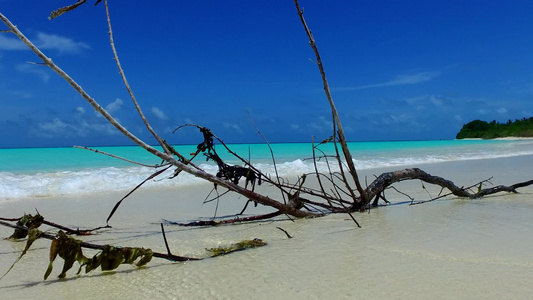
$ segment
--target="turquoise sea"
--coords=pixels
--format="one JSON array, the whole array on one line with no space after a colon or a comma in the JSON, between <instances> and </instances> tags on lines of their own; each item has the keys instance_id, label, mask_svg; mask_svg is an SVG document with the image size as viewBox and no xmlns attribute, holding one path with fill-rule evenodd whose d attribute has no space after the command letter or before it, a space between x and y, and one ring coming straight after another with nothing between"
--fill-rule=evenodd
<instances>
[{"instance_id":1,"label":"turquoise sea","mask_svg":"<svg viewBox=\"0 0 533 300\"><path fill-rule=\"evenodd\" d=\"M139 166L108 156L77 148L24 148L20 149L0 149L0 201L20 198L103 192L114 190L129 190L154 172L153 168ZM384 167L404 167L416 164L423 164L462 160L485 159L533 154L533 140L441 140L435 141L349 142L356 167L360 169L370 169ZM312 145L308 143L280 143L270 145L275 157L276 167L281 176L299 175L313 170L312 157ZM265 144L233 144L229 146L232 151L249 160L265 173L274 174L273 162L269 146ZM137 146L122 146L120 147L95 147L95 149L147 164L156 165L161 161ZM198 179L186 175L172 180L165 180L165 174L147 186L169 186L197 183ZM236 159L231 157L221 145L217 145L217 152L227 163L242 164ZM199 156L195 161L209 172L215 173L217 168L212 162L206 162L205 157ZM175 145L176 150L185 155L197 150L195 145ZM333 154L333 144L320 145L321 150L328 154ZM326 168L322 160L318 167Z\"/></svg>"}]
</instances>

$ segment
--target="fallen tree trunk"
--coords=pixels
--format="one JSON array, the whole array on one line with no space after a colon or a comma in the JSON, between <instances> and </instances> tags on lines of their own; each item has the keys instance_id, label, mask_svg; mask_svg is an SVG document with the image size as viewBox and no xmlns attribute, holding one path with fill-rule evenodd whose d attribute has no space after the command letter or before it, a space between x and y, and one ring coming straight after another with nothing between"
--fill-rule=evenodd
<instances>
[{"instance_id":1,"label":"fallen tree trunk","mask_svg":"<svg viewBox=\"0 0 533 300\"><path fill-rule=\"evenodd\" d=\"M365 190L368 199L374 198L378 199L380 194L386 189L396 183L408 180L419 180L448 189L452 194L458 197L473 199L501 192L506 192L517 193L516 189L528 186L533 184L533 180L517 183L510 186L499 185L494 187L484 189L478 188L478 192L472 192L470 187L458 186L453 182L447 179L437 176L432 175L418 168L411 168L407 169L384 173L377 177ZM361 205L368 205L370 202L364 203L361 201ZM481 186L482 181L474 186ZM355 206L354 209L358 209L362 206Z\"/></svg>"}]
</instances>

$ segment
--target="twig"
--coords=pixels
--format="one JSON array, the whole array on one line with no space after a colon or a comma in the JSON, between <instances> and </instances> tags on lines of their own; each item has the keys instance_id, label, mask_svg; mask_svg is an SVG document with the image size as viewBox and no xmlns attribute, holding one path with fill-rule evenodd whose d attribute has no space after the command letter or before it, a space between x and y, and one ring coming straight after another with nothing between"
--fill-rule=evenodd
<instances>
[{"instance_id":1,"label":"twig","mask_svg":"<svg viewBox=\"0 0 533 300\"><path fill-rule=\"evenodd\" d=\"M87 1L85 0L79 0L74 4L64 7L58 9L54 11L50 14L49 19L51 20L67 12L72 10L85 3Z\"/></svg>"},{"instance_id":2,"label":"twig","mask_svg":"<svg viewBox=\"0 0 533 300\"><path fill-rule=\"evenodd\" d=\"M154 165L150 165L141 163L124 158L116 155L105 152L100 150L94 149L88 147L82 146L73 146L73 148L88 150L96 153L105 155L122 160L130 163L135 164L142 166L153 168L157 168L162 166L165 164Z\"/></svg>"},{"instance_id":3,"label":"twig","mask_svg":"<svg viewBox=\"0 0 533 300\"><path fill-rule=\"evenodd\" d=\"M134 104L137 111L143 122L149 131L154 137L158 142L164 150L165 153L170 154L170 150L168 148L166 144L163 140L155 131L149 123L146 118L129 84L125 74L121 66L116 49L114 43L112 27L111 25L109 9L107 0L104 1L106 10L107 20L109 30L110 42L111 47L113 52L116 63L125 86L130 96L130 97Z\"/></svg>"},{"instance_id":4,"label":"twig","mask_svg":"<svg viewBox=\"0 0 533 300\"><path fill-rule=\"evenodd\" d=\"M247 217L239 218L239 217L231 219L219 220L202 220L185 223L176 222L168 221L167 220L168 224L188 227L211 226L225 225L244 222L257 221L269 219L282 215L283 214L279 211L266 214Z\"/></svg>"},{"instance_id":5,"label":"twig","mask_svg":"<svg viewBox=\"0 0 533 300\"><path fill-rule=\"evenodd\" d=\"M26 63L36 65L41 65L46 66L46 64L44 63L40 63L36 62L26 61Z\"/></svg>"},{"instance_id":6,"label":"twig","mask_svg":"<svg viewBox=\"0 0 533 300\"><path fill-rule=\"evenodd\" d=\"M343 206L344 209L346 213L347 213L357 226L359 228L361 228L360 224L357 221L353 216L352 213L351 214L348 208L346 208L346 206L341 202L339 202L341 206Z\"/></svg>"},{"instance_id":7,"label":"twig","mask_svg":"<svg viewBox=\"0 0 533 300\"><path fill-rule=\"evenodd\" d=\"M81 230L78 228L76 229L72 229L68 227L49 221L48 221L43 218L41 223L50 226L64 231L68 234L81 235L91 235L93 231L95 231L106 228L110 228L110 226L103 226L91 229L87 229ZM17 222L22 219L20 218L4 218L0 217L0 220L3 221ZM40 216L40 213L39 215L38 211L36 216Z\"/></svg>"},{"instance_id":8,"label":"twig","mask_svg":"<svg viewBox=\"0 0 533 300\"><path fill-rule=\"evenodd\" d=\"M131 195L131 194L146 182L151 179L159 175L171 167L169 166L168 166L163 169L156 172L151 175L133 189L120 200L116 203L111 212L106 220L106 221L107 226L109 221L124 199Z\"/></svg>"},{"instance_id":9,"label":"twig","mask_svg":"<svg viewBox=\"0 0 533 300\"><path fill-rule=\"evenodd\" d=\"M157 254L162 256L157 256L156 253L153 253L153 256L167 259L173 261L184 261L197 260L201 260L201 258L195 258L187 257L177 256L171 253L171 251L167 241L166 234L164 229L164 225L162 223L160 224L162 233L167 251L167 256L163 257L164 254L160 254L160 253Z\"/></svg>"},{"instance_id":10,"label":"twig","mask_svg":"<svg viewBox=\"0 0 533 300\"><path fill-rule=\"evenodd\" d=\"M275 227L278 229L284 232L289 239L293 238L292 237L287 231L280 227Z\"/></svg>"},{"instance_id":11,"label":"twig","mask_svg":"<svg viewBox=\"0 0 533 300\"><path fill-rule=\"evenodd\" d=\"M299 5L298 0L294 0L295 5L302 24L309 39L310 45L314 52L316 57L316 63L319 69L322 78L324 90L332 111L332 115L334 122L338 129L337 132L341 146L349 171L360 194L360 196L363 201L363 206L369 202L366 194L359 181L357 173L347 143L339 116L332 98L329 86L316 43L312 34L308 27L303 15L303 10L301 10Z\"/></svg>"},{"instance_id":12,"label":"twig","mask_svg":"<svg viewBox=\"0 0 533 300\"><path fill-rule=\"evenodd\" d=\"M96 231L101 229L110 228L110 226L104 226L98 227L91 229L80 230L79 228L75 229L73 229L54 223L49 221L43 220L43 222L42 223L55 228L63 230L68 234L83 235L92 235L92 231Z\"/></svg>"},{"instance_id":13,"label":"twig","mask_svg":"<svg viewBox=\"0 0 533 300\"><path fill-rule=\"evenodd\" d=\"M276 177L278 184L281 185L280 179L274 154L273 149L272 149L270 144L266 138L261 132L258 128L250 114L249 113L249 118L252 124L256 130L259 135L260 135L267 145L271 154L271 156ZM281 192L281 193L284 203L286 203L285 193Z\"/></svg>"},{"instance_id":14,"label":"twig","mask_svg":"<svg viewBox=\"0 0 533 300\"><path fill-rule=\"evenodd\" d=\"M216 188L212 188L211 190L204 200L202 204L204 204L209 203L218 199L218 198L223 196L230 192L229 190L225 191L221 194L219 194ZM210 199L208 199L210 195L214 192L212 191L216 191L216 196Z\"/></svg>"},{"instance_id":15,"label":"twig","mask_svg":"<svg viewBox=\"0 0 533 300\"><path fill-rule=\"evenodd\" d=\"M201 258L185 257L173 255L166 254L157 252L153 252L153 257L161 258L172 261L184 261L197 260L201 260ZM102 250L104 247L104 245L101 245L84 242L80 242L80 246L83 248L98 250ZM28 231L28 228L22 226L14 225L0 220L0 225L26 231ZM41 237L50 240L55 240L56 236L45 232L41 232Z\"/></svg>"}]
</instances>

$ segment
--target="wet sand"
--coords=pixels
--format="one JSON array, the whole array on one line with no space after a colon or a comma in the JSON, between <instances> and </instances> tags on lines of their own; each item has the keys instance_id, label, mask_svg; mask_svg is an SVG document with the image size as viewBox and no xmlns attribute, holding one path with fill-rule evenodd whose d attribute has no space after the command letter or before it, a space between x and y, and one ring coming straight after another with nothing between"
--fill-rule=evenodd
<instances>
[{"instance_id":1,"label":"wet sand","mask_svg":"<svg viewBox=\"0 0 533 300\"><path fill-rule=\"evenodd\" d=\"M96 271L76 277L77 263L64 280L55 278L62 268L62 261L57 259L51 277L45 282L42 278L48 264L49 240L38 240L27 254L0 283L1 299L108 299L112 298L147 299L344 299L529 299L531 295L530 283L533 279L533 221L533 187L526 187L518 194L500 194L477 200L465 200L452 197L421 205L410 206L404 203L410 199L391 190L386 193L393 205L354 215L363 228L357 228L346 215L333 215L318 219L270 222L200 229L166 226L170 247L175 254L199 257L207 256L205 249L253 238L260 238L268 242L267 246L220 257L185 263L171 263L156 258L142 270L125 264L113 272ZM84 239L93 243L150 247L155 251L166 252L159 226L162 219L184 221L213 215L216 202L201 205L212 185L201 184L177 189L143 190L126 199L109 224L114 228ZM18 217L25 212L33 214L36 208L49 220L66 225L85 228L104 225L110 210L123 194L107 193L88 196L27 199L0 203L1 217ZM509 184L532 179L533 156L418 165L429 173L453 180L456 184L468 186L493 176L493 184ZM26 243L2 241L0 245L0 272L5 272L23 249ZM438 189L414 181L401 183L398 188L421 201L439 193ZM237 197L224 197L219 204L218 215L239 212L244 202ZM360 178L378 175L386 169L362 171ZM4 237L11 235L11 229L0 227L0 235ZM260 207L251 209L247 213L262 213L270 210ZM290 240L277 227L282 227L294 237ZM87 249L86 256L96 254Z\"/></svg>"}]
</instances>

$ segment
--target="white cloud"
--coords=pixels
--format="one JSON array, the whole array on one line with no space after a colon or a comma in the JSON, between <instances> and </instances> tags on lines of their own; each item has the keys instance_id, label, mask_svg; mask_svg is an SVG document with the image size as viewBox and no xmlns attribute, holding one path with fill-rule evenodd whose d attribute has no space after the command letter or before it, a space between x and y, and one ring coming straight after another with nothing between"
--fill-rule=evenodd
<instances>
[{"instance_id":1,"label":"white cloud","mask_svg":"<svg viewBox=\"0 0 533 300\"><path fill-rule=\"evenodd\" d=\"M496 111L501 114L507 113L507 109L502 107L503 108L498 108Z\"/></svg>"},{"instance_id":2,"label":"white cloud","mask_svg":"<svg viewBox=\"0 0 533 300\"><path fill-rule=\"evenodd\" d=\"M46 82L48 81L50 77L49 73L47 73L47 67L40 65L21 64L16 67L17 70L21 72L30 73L36 75L41 78L42 82Z\"/></svg>"},{"instance_id":3,"label":"white cloud","mask_svg":"<svg viewBox=\"0 0 533 300\"><path fill-rule=\"evenodd\" d=\"M42 131L49 134L56 134L62 131L63 131L70 126L65 123L58 118L54 118L51 122L42 123L38 124L39 128Z\"/></svg>"},{"instance_id":4,"label":"white cloud","mask_svg":"<svg viewBox=\"0 0 533 300\"><path fill-rule=\"evenodd\" d=\"M3 50L29 50L25 44L17 38L10 38L5 34L0 34L0 49Z\"/></svg>"},{"instance_id":5,"label":"white cloud","mask_svg":"<svg viewBox=\"0 0 533 300\"><path fill-rule=\"evenodd\" d=\"M105 107L106 110L111 114L116 112L121 109L122 105L123 105L123 101L121 99L117 98L114 102L112 102Z\"/></svg>"},{"instance_id":6,"label":"white cloud","mask_svg":"<svg viewBox=\"0 0 533 300\"><path fill-rule=\"evenodd\" d=\"M402 126L406 125L410 126L414 129L419 129L420 125L420 123L416 120L416 116L407 113L404 113L400 114L392 114L384 115L381 119L381 125L390 126Z\"/></svg>"},{"instance_id":7,"label":"white cloud","mask_svg":"<svg viewBox=\"0 0 533 300\"><path fill-rule=\"evenodd\" d=\"M320 116L315 122L311 122L309 125L312 129L320 131L331 130L333 125L332 120L323 116Z\"/></svg>"},{"instance_id":8,"label":"white cloud","mask_svg":"<svg viewBox=\"0 0 533 300\"><path fill-rule=\"evenodd\" d=\"M84 108L80 106L81 107L77 107L76 110L76 112L80 114L84 114L85 113L85 109Z\"/></svg>"},{"instance_id":9,"label":"white cloud","mask_svg":"<svg viewBox=\"0 0 533 300\"><path fill-rule=\"evenodd\" d=\"M81 125L80 130L78 131L80 136L84 136L88 134L90 132L98 132L107 135L120 135L120 133L114 126L109 123L88 123L84 120Z\"/></svg>"},{"instance_id":10,"label":"white cloud","mask_svg":"<svg viewBox=\"0 0 533 300\"><path fill-rule=\"evenodd\" d=\"M397 75L397 76L390 80L385 82L373 84L354 87L342 88L338 88L334 90L356 90L372 88L390 86L408 85L421 83L429 81L440 75L440 72L425 71L423 72L413 73Z\"/></svg>"},{"instance_id":11,"label":"white cloud","mask_svg":"<svg viewBox=\"0 0 533 300\"><path fill-rule=\"evenodd\" d=\"M299 132L304 132L304 131L301 127L300 125L296 124L290 124L290 126L289 126L292 131Z\"/></svg>"},{"instance_id":12,"label":"white cloud","mask_svg":"<svg viewBox=\"0 0 533 300\"><path fill-rule=\"evenodd\" d=\"M76 42L72 39L53 34L49 34L41 32L39 32L36 40L34 43L36 46L42 49L55 49L60 52L73 53L79 53L81 50L90 48L88 44L81 42Z\"/></svg>"},{"instance_id":13,"label":"white cloud","mask_svg":"<svg viewBox=\"0 0 533 300\"><path fill-rule=\"evenodd\" d=\"M437 106L439 106L443 104L443 103L442 99L436 96L432 95L429 97L429 101L433 104Z\"/></svg>"},{"instance_id":14,"label":"white cloud","mask_svg":"<svg viewBox=\"0 0 533 300\"><path fill-rule=\"evenodd\" d=\"M42 50L53 49L58 50L61 54L62 52L69 53L78 53L84 49L90 49L89 45L83 42L77 42L69 38L54 34L49 34L40 32L37 33L37 37L31 40L36 46ZM29 48L21 41L17 38L11 38L4 34L0 34L0 50L29 50Z\"/></svg>"},{"instance_id":15,"label":"white cloud","mask_svg":"<svg viewBox=\"0 0 533 300\"><path fill-rule=\"evenodd\" d=\"M232 129L238 132L242 132L242 130L239 125L231 123L224 122L223 124L224 128Z\"/></svg>"},{"instance_id":16,"label":"white cloud","mask_svg":"<svg viewBox=\"0 0 533 300\"><path fill-rule=\"evenodd\" d=\"M55 138L59 137L63 138L78 137L85 137L92 132L96 132L107 135L118 135L119 133L110 123L89 123L84 120L75 120L68 122L62 120L57 117L50 121L38 123L37 127L32 130L32 133L39 136L49 138Z\"/></svg>"},{"instance_id":17,"label":"white cloud","mask_svg":"<svg viewBox=\"0 0 533 300\"><path fill-rule=\"evenodd\" d=\"M162 120L167 120L168 118L164 112L160 109L157 107L152 107L151 110L154 115L158 118Z\"/></svg>"},{"instance_id":18,"label":"white cloud","mask_svg":"<svg viewBox=\"0 0 533 300\"><path fill-rule=\"evenodd\" d=\"M122 108L123 102L120 98L117 98L116 100L110 103L103 108L110 114L113 114L120 110ZM99 112L95 111L94 110L95 115L100 118L104 118L103 117ZM115 116L115 118L118 122L118 120Z\"/></svg>"},{"instance_id":19,"label":"white cloud","mask_svg":"<svg viewBox=\"0 0 533 300\"><path fill-rule=\"evenodd\" d=\"M525 117L529 118L529 117L533 116L533 113L531 112L526 111L522 111L522 115Z\"/></svg>"},{"instance_id":20,"label":"white cloud","mask_svg":"<svg viewBox=\"0 0 533 300\"><path fill-rule=\"evenodd\" d=\"M28 99L33 97L33 96L30 92L26 91L21 91L17 90L15 91L10 91L9 94L15 97L19 98Z\"/></svg>"},{"instance_id":21,"label":"white cloud","mask_svg":"<svg viewBox=\"0 0 533 300\"><path fill-rule=\"evenodd\" d=\"M390 105L391 102L395 105L400 105L403 107L406 105L418 111L423 111L427 109L431 109L431 105L440 107L444 105L446 98L442 96L434 95L422 95L419 96L401 99L396 100L394 99L382 99L381 101L386 105Z\"/></svg>"}]
</instances>

